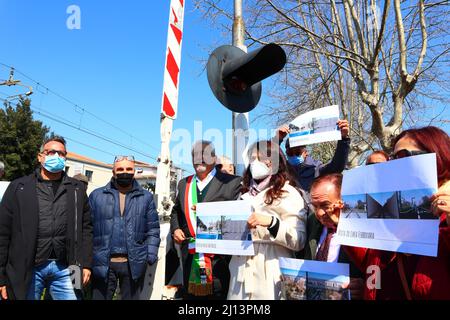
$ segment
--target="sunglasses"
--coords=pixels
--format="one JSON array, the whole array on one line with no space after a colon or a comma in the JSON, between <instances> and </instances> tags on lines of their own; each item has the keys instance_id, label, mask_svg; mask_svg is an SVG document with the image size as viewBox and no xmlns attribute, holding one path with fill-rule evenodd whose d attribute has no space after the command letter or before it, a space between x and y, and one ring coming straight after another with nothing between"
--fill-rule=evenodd
<instances>
[{"instance_id":1,"label":"sunglasses","mask_svg":"<svg viewBox=\"0 0 450 320\"><path fill-rule=\"evenodd\" d=\"M128 156L118 155L120 156L115 156L114 162L117 162L125 160L135 162L135 160L134 156Z\"/></svg>"},{"instance_id":2,"label":"sunglasses","mask_svg":"<svg viewBox=\"0 0 450 320\"><path fill-rule=\"evenodd\" d=\"M51 149L52 150L44 150L42 153L42 154L50 156L52 156L56 154L58 154L58 156L66 158L65 157L67 156L67 152L59 150L55 150Z\"/></svg>"},{"instance_id":3,"label":"sunglasses","mask_svg":"<svg viewBox=\"0 0 450 320\"><path fill-rule=\"evenodd\" d=\"M397 151L397 152L390 156L391 160L399 159L402 158L409 157L417 155L427 154L428 153L427 151L417 150L411 150L404 149Z\"/></svg>"}]
</instances>

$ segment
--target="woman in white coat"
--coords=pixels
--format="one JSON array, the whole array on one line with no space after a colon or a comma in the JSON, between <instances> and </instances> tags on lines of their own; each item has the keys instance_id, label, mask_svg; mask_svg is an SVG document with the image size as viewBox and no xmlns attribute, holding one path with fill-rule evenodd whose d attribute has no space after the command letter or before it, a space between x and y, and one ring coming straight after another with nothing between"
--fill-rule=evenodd
<instances>
[{"instance_id":1,"label":"woman in white coat","mask_svg":"<svg viewBox=\"0 0 450 320\"><path fill-rule=\"evenodd\" d=\"M243 183L243 200L251 201L254 211L247 222L252 234L252 238L255 251L255 256L232 256L229 266L231 276L228 296L228 300L281 300L281 287L279 261L280 257L294 258L294 253L304 248L306 237L306 212L303 198L295 188L295 180L289 175L287 161L278 144L268 141L260 141L249 148L250 164L245 173Z\"/></svg>"}]
</instances>

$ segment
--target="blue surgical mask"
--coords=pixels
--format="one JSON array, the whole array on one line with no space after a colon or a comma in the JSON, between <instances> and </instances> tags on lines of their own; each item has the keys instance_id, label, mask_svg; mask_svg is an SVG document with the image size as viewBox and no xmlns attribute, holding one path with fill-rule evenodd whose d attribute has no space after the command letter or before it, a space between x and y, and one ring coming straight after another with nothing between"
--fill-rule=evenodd
<instances>
[{"instance_id":1,"label":"blue surgical mask","mask_svg":"<svg viewBox=\"0 0 450 320\"><path fill-rule=\"evenodd\" d=\"M45 157L45 161L43 167L48 171L52 173L57 173L63 171L65 167L65 159L58 156L60 155L56 154L53 154L55 155Z\"/></svg>"},{"instance_id":2,"label":"blue surgical mask","mask_svg":"<svg viewBox=\"0 0 450 320\"><path fill-rule=\"evenodd\" d=\"M288 156L288 162L293 166L297 166L301 165L304 161L304 157L302 156Z\"/></svg>"}]
</instances>

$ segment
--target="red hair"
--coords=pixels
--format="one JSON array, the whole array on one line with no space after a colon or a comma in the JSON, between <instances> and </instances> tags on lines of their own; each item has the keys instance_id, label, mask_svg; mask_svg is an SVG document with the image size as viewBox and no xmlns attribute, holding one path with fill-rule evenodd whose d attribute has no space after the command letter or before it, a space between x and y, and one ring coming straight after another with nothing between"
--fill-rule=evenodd
<instances>
[{"instance_id":1,"label":"red hair","mask_svg":"<svg viewBox=\"0 0 450 320\"><path fill-rule=\"evenodd\" d=\"M413 140L419 148L425 151L436 154L437 163L438 183L440 187L446 181L450 180L450 137L446 132L439 128L431 126L421 128L405 130L393 139L392 145L394 149L396 143L402 138L407 137Z\"/></svg>"}]
</instances>

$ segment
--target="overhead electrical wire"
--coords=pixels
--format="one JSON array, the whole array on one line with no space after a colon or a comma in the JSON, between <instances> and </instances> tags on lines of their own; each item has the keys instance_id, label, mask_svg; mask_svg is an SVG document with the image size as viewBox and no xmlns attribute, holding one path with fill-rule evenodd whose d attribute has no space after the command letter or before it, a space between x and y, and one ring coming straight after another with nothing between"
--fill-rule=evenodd
<instances>
[{"instance_id":1,"label":"overhead electrical wire","mask_svg":"<svg viewBox=\"0 0 450 320\"><path fill-rule=\"evenodd\" d=\"M55 91L51 89L17 69L4 63L0 62L0 65L10 69L13 68L15 72L21 75L37 85L38 87L36 88L41 94L45 94L50 93L64 101L74 107L75 111L79 110L106 124L119 131L127 135L133 139L154 150L158 152L161 150L151 145L139 138L138 138L125 130L95 114L89 111L85 108L80 106L76 103L67 98ZM39 90L40 87L46 90L46 93Z\"/></svg>"},{"instance_id":2,"label":"overhead electrical wire","mask_svg":"<svg viewBox=\"0 0 450 320\"><path fill-rule=\"evenodd\" d=\"M129 150L158 162L157 158L140 150L128 146L116 140L111 139L93 130L81 127L81 123L77 124L60 116L51 113L32 104L29 106L36 113L46 118L59 123L80 131L122 148ZM0 62L0 65L10 69L13 68L15 72L23 76L37 85L36 90L40 92L43 95L50 93L73 106L76 112L79 110L123 133L129 136L133 141L137 141L159 152L160 150L151 145L119 127L80 106L74 102L55 91L49 88L17 69L4 63ZM78 141L71 140L75 142L105 153L111 154L105 151L95 147L87 145ZM185 171L189 172L189 170L184 169L180 166L175 164L175 166ZM0 98L1 101L10 102L6 99ZM41 88L47 92L41 92Z\"/></svg>"},{"instance_id":3,"label":"overhead electrical wire","mask_svg":"<svg viewBox=\"0 0 450 320\"><path fill-rule=\"evenodd\" d=\"M92 149L109 155L113 157L117 155L114 154L104 150L85 143L79 141L71 138L67 136L64 136L65 140L71 141L75 143L79 144Z\"/></svg>"},{"instance_id":4,"label":"overhead electrical wire","mask_svg":"<svg viewBox=\"0 0 450 320\"><path fill-rule=\"evenodd\" d=\"M105 141L109 143L120 147L136 153L156 161L157 162L156 158L139 150L129 147L120 142L101 135L95 131L80 127L76 124L71 121L66 119L62 117L48 112L40 108L30 104L30 107L34 113L51 120L67 126L85 133ZM79 141L66 136L65 135L65 139L90 148L103 153L107 154L111 156L117 155L99 148ZM189 170L182 168L179 164L174 166L180 169L189 173L193 173ZM6 99L0 98L1 101L10 102Z\"/></svg>"},{"instance_id":5,"label":"overhead electrical wire","mask_svg":"<svg viewBox=\"0 0 450 320\"><path fill-rule=\"evenodd\" d=\"M33 111L34 112L44 117L59 123L80 131L100 139L115 145L126 149L134 152L151 159L158 161L158 159L149 154L144 152L128 146L118 141L104 136L96 131L84 128L75 123L60 116L51 113L42 109L31 104L30 106Z\"/></svg>"}]
</instances>

